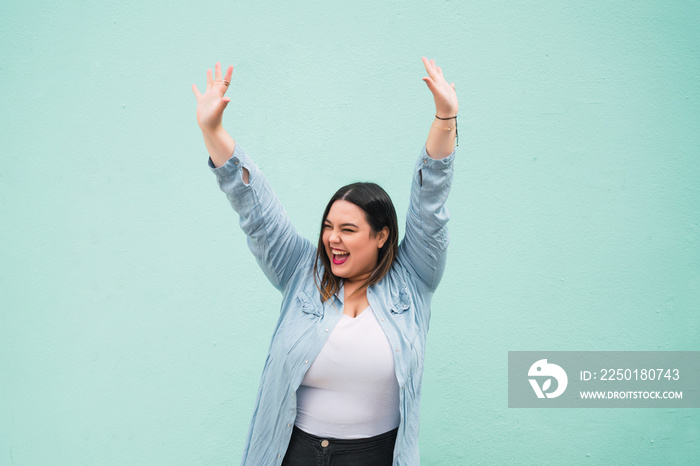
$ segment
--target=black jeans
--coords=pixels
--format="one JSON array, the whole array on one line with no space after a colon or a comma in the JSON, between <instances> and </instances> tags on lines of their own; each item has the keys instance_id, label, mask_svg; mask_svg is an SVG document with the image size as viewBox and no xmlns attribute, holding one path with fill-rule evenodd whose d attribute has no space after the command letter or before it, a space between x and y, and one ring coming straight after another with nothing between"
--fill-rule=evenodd
<instances>
[{"instance_id":1,"label":"black jeans","mask_svg":"<svg viewBox=\"0 0 700 466\"><path fill-rule=\"evenodd\" d=\"M317 437L294 426L290 442L281 466L392 466L393 453L398 427L392 430L374 437L357 439L340 439Z\"/></svg>"}]
</instances>

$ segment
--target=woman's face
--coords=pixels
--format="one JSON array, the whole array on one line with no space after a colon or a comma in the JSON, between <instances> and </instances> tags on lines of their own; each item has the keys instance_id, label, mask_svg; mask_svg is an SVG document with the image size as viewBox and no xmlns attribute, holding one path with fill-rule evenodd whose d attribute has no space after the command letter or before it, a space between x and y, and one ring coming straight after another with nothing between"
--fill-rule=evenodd
<instances>
[{"instance_id":1,"label":"woman's face","mask_svg":"<svg viewBox=\"0 0 700 466\"><path fill-rule=\"evenodd\" d=\"M334 275L351 281L364 280L373 272L377 265L379 251L384 244L388 236L388 227L376 234L373 233L362 209L353 203L343 200L338 200L333 203L325 220L323 231L323 243L331 264L331 270Z\"/></svg>"}]
</instances>

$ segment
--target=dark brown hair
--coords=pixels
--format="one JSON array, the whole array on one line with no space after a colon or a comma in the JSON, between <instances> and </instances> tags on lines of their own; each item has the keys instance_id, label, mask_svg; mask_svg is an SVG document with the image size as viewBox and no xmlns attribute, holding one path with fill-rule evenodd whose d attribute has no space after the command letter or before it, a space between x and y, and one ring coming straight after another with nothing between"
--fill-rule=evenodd
<instances>
[{"instance_id":1,"label":"dark brown hair","mask_svg":"<svg viewBox=\"0 0 700 466\"><path fill-rule=\"evenodd\" d=\"M398 246L398 223L395 208L388 194L378 184L366 182L358 182L340 188L332 197L328 203L323 214L316 257L313 270L314 279L324 302L340 290L341 278L334 275L331 270L331 265L323 243L323 237L324 225L332 205L336 200L343 200L353 203L363 210L366 219L374 235L378 234L386 226L389 231L387 240L379 251L377 266L365 282L360 286L356 292L361 290L380 281L390 269L397 254ZM323 268L323 275L319 278L319 261Z\"/></svg>"}]
</instances>

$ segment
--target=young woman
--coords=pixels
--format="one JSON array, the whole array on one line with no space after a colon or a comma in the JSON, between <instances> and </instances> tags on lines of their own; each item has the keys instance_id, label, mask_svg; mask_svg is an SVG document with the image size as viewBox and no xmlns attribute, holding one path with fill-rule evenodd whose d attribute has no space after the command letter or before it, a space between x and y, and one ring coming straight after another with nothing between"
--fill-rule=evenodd
<instances>
[{"instance_id":1,"label":"young woman","mask_svg":"<svg viewBox=\"0 0 700 466\"><path fill-rule=\"evenodd\" d=\"M454 84L447 82L433 60L422 58L429 77L423 78L434 97L436 113L425 144L415 165L404 237L399 245L396 213L388 194L375 183L356 183L340 188L328 203L321 219L321 229L317 247L297 233L257 165L222 127L222 114L230 99L224 96L231 80L233 65L228 68L223 80L220 63L215 65L215 75L208 69L205 94L192 85L197 101L197 120L210 156L207 163L240 219L240 225L247 236L248 245L271 283L283 293L280 314L270 345L245 446L242 465L359 465L363 466L416 465L420 462L418 447L419 411L425 345L430 317L431 299L443 274L448 241L446 200L452 181L458 106Z\"/></svg>"}]
</instances>

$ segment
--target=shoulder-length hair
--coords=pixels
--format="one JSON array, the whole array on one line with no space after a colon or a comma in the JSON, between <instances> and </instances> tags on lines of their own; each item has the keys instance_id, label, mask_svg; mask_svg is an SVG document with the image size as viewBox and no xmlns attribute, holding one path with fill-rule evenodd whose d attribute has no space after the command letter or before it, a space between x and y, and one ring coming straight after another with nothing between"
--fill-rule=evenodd
<instances>
[{"instance_id":1,"label":"shoulder-length hair","mask_svg":"<svg viewBox=\"0 0 700 466\"><path fill-rule=\"evenodd\" d=\"M389 231L387 240L379 251L377 265L373 272L355 293L380 281L389 271L397 254L398 248L398 223L395 209L391 199L384 189L375 183L359 182L341 187L332 197L326 207L322 218L316 257L313 270L314 280L322 296L322 301L326 301L340 290L341 278L332 274L330 261L323 243L323 237L324 225L332 205L336 200L344 200L352 203L362 209L373 234L377 234L387 226ZM322 277L319 273L319 263L323 266Z\"/></svg>"}]
</instances>

